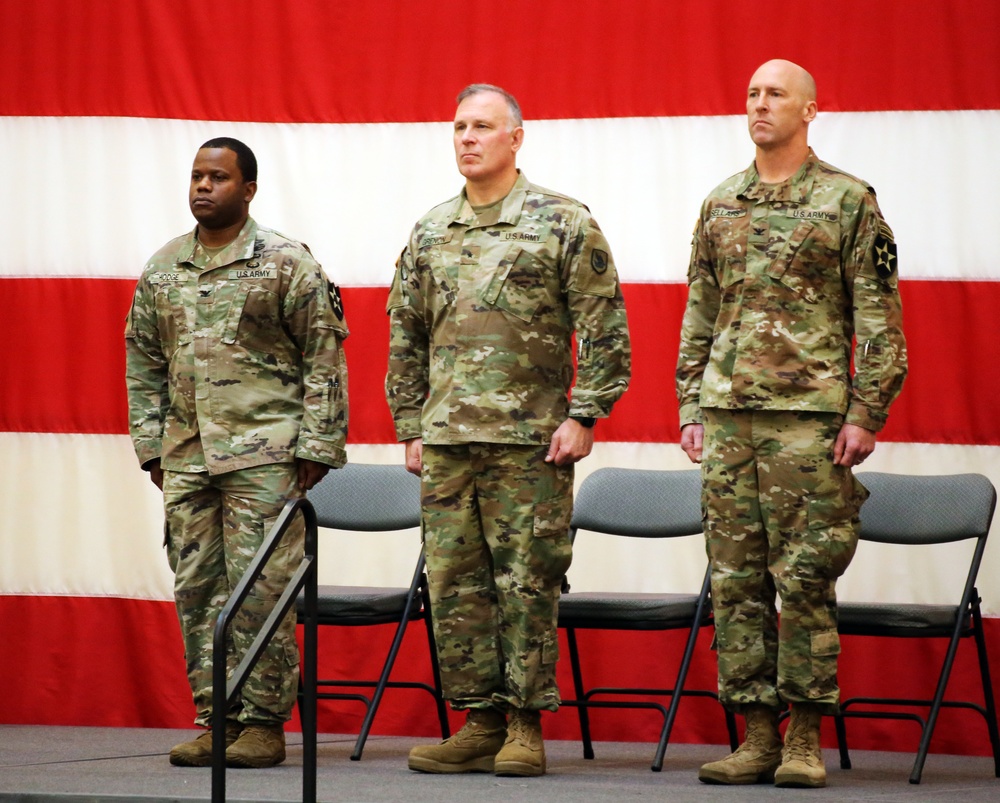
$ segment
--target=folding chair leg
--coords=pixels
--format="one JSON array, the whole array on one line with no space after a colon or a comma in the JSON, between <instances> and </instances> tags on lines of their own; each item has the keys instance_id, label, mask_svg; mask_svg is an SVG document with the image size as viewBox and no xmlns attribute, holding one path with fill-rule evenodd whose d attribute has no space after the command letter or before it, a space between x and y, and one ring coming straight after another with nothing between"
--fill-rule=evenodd
<instances>
[{"instance_id":1,"label":"folding chair leg","mask_svg":"<svg viewBox=\"0 0 1000 803\"><path fill-rule=\"evenodd\" d=\"M738 735L736 721L734 713L727 708L724 708L725 716L731 751L734 753L739 746L739 737Z\"/></svg>"},{"instance_id":2,"label":"folding chair leg","mask_svg":"<svg viewBox=\"0 0 1000 803\"><path fill-rule=\"evenodd\" d=\"M584 759L593 759L594 755L589 724L589 715L584 698L584 691L575 628L566 628L576 700L580 703L577 706L583 745Z\"/></svg>"},{"instance_id":3,"label":"folding chair leg","mask_svg":"<svg viewBox=\"0 0 1000 803\"><path fill-rule=\"evenodd\" d=\"M995 777L1000 778L1000 731L998 731L998 723L994 692L992 687L988 656L979 602L978 594L974 589L973 593L975 601L973 611L974 636L976 645L979 666L983 688L987 723L994 761Z\"/></svg>"},{"instance_id":4,"label":"folding chair leg","mask_svg":"<svg viewBox=\"0 0 1000 803\"><path fill-rule=\"evenodd\" d=\"M919 784L928 752L931 739L942 704L948 681L950 677L961 636L962 622L963 616L959 615L956 622L955 629L950 640L941 672L921 738L919 749L909 779L910 784Z\"/></svg>"},{"instance_id":5,"label":"folding chair leg","mask_svg":"<svg viewBox=\"0 0 1000 803\"><path fill-rule=\"evenodd\" d=\"M710 585L710 574L707 570L695 613L694 623L690 629L673 690L669 707L665 717L651 770L655 772L661 772L665 753L680 702L683 694L683 690L694 653Z\"/></svg>"},{"instance_id":6,"label":"folding chair leg","mask_svg":"<svg viewBox=\"0 0 1000 803\"><path fill-rule=\"evenodd\" d=\"M397 627L389 652L367 707L366 713L350 759L355 762L361 759L363 749L388 682L389 677L397 656L410 619L409 610L403 616Z\"/></svg>"},{"instance_id":7,"label":"folding chair leg","mask_svg":"<svg viewBox=\"0 0 1000 803\"><path fill-rule=\"evenodd\" d=\"M852 765L849 755L847 742L845 718L841 715L837 714L834 718L840 758L840 765L841 769L851 769Z\"/></svg>"}]
</instances>

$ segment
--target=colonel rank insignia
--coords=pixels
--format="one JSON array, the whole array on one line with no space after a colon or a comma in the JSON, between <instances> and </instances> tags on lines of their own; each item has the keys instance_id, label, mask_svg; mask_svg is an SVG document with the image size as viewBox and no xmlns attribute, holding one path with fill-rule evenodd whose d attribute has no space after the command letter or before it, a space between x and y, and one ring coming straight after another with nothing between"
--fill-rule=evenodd
<instances>
[{"instance_id":1,"label":"colonel rank insignia","mask_svg":"<svg viewBox=\"0 0 1000 803\"><path fill-rule=\"evenodd\" d=\"M897 271L897 248L891 231L886 224L881 224L873 246L873 259L878 276L884 280L888 279Z\"/></svg>"}]
</instances>

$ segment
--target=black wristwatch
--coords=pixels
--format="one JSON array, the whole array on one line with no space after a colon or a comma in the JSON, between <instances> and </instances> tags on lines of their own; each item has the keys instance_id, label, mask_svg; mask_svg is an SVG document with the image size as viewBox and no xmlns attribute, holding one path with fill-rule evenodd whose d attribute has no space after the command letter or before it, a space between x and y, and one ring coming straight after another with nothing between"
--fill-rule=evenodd
<instances>
[{"instance_id":1,"label":"black wristwatch","mask_svg":"<svg viewBox=\"0 0 1000 803\"><path fill-rule=\"evenodd\" d=\"M593 428L596 422L596 418L590 417L570 416L571 418L582 426L586 428Z\"/></svg>"}]
</instances>

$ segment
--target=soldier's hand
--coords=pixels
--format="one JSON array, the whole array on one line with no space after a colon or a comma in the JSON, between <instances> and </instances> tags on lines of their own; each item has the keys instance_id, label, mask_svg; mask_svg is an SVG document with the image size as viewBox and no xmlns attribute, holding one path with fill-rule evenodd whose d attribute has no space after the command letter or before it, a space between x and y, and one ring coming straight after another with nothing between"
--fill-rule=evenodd
<instances>
[{"instance_id":1,"label":"soldier's hand","mask_svg":"<svg viewBox=\"0 0 1000 803\"><path fill-rule=\"evenodd\" d=\"M835 465L850 467L859 465L874 451L877 437L876 433L859 426L851 424L844 424L837 437L834 447L834 461Z\"/></svg>"},{"instance_id":2,"label":"soldier's hand","mask_svg":"<svg viewBox=\"0 0 1000 803\"><path fill-rule=\"evenodd\" d=\"M297 483L299 488L303 491L308 491L324 478L330 469L329 465L305 459L297 459Z\"/></svg>"},{"instance_id":3,"label":"soldier's hand","mask_svg":"<svg viewBox=\"0 0 1000 803\"><path fill-rule=\"evenodd\" d=\"M421 477L422 463L422 438L415 438L405 442L405 466L407 471Z\"/></svg>"},{"instance_id":4,"label":"soldier's hand","mask_svg":"<svg viewBox=\"0 0 1000 803\"><path fill-rule=\"evenodd\" d=\"M148 471L150 479L157 488L162 491L163 489L163 472L159 459L150 464Z\"/></svg>"},{"instance_id":5,"label":"soldier's hand","mask_svg":"<svg viewBox=\"0 0 1000 803\"><path fill-rule=\"evenodd\" d=\"M576 462L589 455L593 447L594 435L593 428L584 427L578 422L570 418L564 421L553 434L545 462L554 462L557 466L561 466Z\"/></svg>"},{"instance_id":6,"label":"soldier's hand","mask_svg":"<svg viewBox=\"0 0 1000 803\"><path fill-rule=\"evenodd\" d=\"M703 424L692 423L684 426L681 431L680 445L682 449L687 455L691 462L696 463L700 463L702 459L704 428Z\"/></svg>"}]
</instances>

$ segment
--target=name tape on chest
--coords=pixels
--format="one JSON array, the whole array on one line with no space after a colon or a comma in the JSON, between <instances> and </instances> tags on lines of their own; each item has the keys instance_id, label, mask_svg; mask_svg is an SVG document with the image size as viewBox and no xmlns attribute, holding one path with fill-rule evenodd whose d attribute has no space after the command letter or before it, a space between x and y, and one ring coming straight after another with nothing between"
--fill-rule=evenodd
<instances>
[{"instance_id":1,"label":"name tape on chest","mask_svg":"<svg viewBox=\"0 0 1000 803\"><path fill-rule=\"evenodd\" d=\"M189 279L189 275L179 272L157 272L149 275L148 280L150 284L177 284L186 283Z\"/></svg>"},{"instance_id":2,"label":"name tape on chest","mask_svg":"<svg viewBox=\"0 0 1000 803\"><path fill-rule=\"evenodd\" d=\"M500 239L508 241L531 242L539 242L543 239L540 234L532 232L508 231L504 231L500 233Z\"/></svg>"},{"instance_id":3,"label":"name tape on chest","mask_svg":"<svg viewBox=\"0 0 1000 803\"><path fill-rule=\"evenodd\" d=\"M837 214L823 210L805 209L793 209L788 211L788 216L792 218L807 220L824 220L834 222L838 219Z\"/></svg>"},{"instance_id":4,"label":"name tape on chest","mask_svg":"<svg viewBox=\"0 0 1000 803\"><path fill-rule=\"evenodd\" d=\"M709 216L712 218L738 218L746 216L747 212L747 208L735 209L729 209L720 207L716 207L712 209L711 208Z\"/></svg>"},{"instance_id":5,"label":"name tape on chest","mask_svg":"<svg viewBox=\"0 0 1000 803\"><path fill-rule=\"evenodd\" d=\"M452 237L449 233L448 235L429 235L422 238L419 243L419 248L422 249L427 247L446 244L451 241Z\"/></svg>"},{"instance_id":6,"label":"name tape on chest","mask_svg":"<svg viewBox=\"0 0 1000 803\"><path fill-rule=\"evenodd\" d=\"M255 279L276 279L278 274L277 268L246 268L244 269L230 270L227 277L232 280Z\"/></svg>"}]
</instances>

